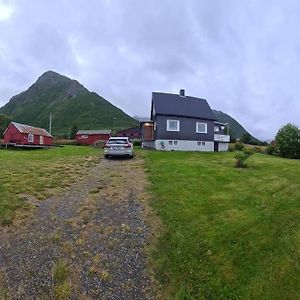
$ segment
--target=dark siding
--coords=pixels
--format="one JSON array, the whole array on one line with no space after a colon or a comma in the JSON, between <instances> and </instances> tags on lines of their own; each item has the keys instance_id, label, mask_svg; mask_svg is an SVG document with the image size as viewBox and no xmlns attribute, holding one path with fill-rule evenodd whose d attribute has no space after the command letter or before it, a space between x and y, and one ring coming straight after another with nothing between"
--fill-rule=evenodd
<instances>
[{"instance_id":1,"label":"dark siding","mask_svg":"<svg viewBox=\"0 0 300 300\"><path fill-rule=\"evenodd\" d=\"M178 117L156 115L153 119L154 122L156 117L157 129L155 135L155 139L163 139L184 140L189 140L210 141L214 141L214 120L203 120L194 118ZM167 119L178 120L180 121L180 132L173 132L167 131ZM196 133L196 122L200 122L207 123L207 134Z\"/></svg>"}]
</instances>

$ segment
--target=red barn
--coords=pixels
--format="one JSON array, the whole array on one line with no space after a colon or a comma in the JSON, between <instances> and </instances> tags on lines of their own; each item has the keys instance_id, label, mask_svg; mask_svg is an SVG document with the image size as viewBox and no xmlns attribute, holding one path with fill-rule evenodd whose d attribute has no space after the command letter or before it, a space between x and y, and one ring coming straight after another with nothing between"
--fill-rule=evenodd
<instances>
[{"instance_id":1,"label":"red barn","mask_svg":"<svg viewBox=\"0 0 300 300\"><path fill-rule=\"evenodd\" d=\"M78 144L85 145L94 145L96 142L101 141L106 142L111 136L111 131L109 130L79 130L76 135L76 140Z\"/></svg>"},{"instance_id":2,"label":"red barn","mask_svg":"<svg viewBox=\"0 0 300 300\"><path fill-rule=\"evenodd\" d=\"M3 135L5 144L23 145L40 146L49 146L53 144L53 136L46 131L45 129L34 127L28 125L20 124L12 121L5 131Z\"/></svg>"},{"instance_id":3,"label":"red barn","mask_svg":"<svg viewBox=\"0 0 300 300\"><path fill-rule=\"evenodd\" d=\"M120 137L127 137L131 139L141 139L142 134L141 129L138 125L137 127L134 127L121 130L117 132L117 136Z\"/></svg>"}]
</instances>

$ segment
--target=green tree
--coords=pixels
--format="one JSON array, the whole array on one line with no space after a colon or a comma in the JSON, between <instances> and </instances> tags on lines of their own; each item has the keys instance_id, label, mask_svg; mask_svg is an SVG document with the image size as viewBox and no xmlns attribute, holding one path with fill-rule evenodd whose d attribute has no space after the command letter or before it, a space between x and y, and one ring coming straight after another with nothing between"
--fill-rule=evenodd
<instances>
[{"instance_id":1,"label":"green tree","mask_svg":"<svg viewBox=\"0 0 300 300\"><path fill-rule=\"evenodd\" d=\"M279 129L275 139L276 147L278 151L280 156L290 158L300 158L300 129L296 126L290 123L287 124Z\"/></svg>"},{"instance_id":2,"label":"green tree","mask_svg":"<svg viewBox=\"0 0 300 300\"><path fill-rule=\"evenodd\" d=\"M79 130L77 125L76 124L74 125L73 126L70 131L70 139L73 140L76 138L76 134L78 131Z\"/></svg>"},{"instance_id":3,"label":"green tree","mask_svg":"<svg viewBox=\"0 0 300 300\"><path fill-rule=\"evenodd\" d=\"M0 114L0 137L1 139L5 130L12 120L11 121L10 117L6 116L7 115Z\"/></svg>"}]
</instances>

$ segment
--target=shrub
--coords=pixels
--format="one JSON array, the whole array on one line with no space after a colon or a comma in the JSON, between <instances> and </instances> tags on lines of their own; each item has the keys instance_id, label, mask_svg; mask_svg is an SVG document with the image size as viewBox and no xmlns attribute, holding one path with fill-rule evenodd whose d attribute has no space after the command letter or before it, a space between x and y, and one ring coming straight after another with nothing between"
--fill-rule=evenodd
<instances>
[{"instance_id":1,"label":"shrub","mask_svg":"<svg viewBox=\"0 0 300 300\"><path fill-rule=\"evenodd\" d=\"M133 143L134 146L141 146L142 144L141 140L134 140Z\"/></svg>"},{"instance_id":2,"label":"shrub","mask_svg":"<svg viewBox=\"0 0 300 300\"><path fill-rule=\"evenodd\" d=\"M238 151L242 151L244 148L244 144L240 142L238 142L234 144L234 149Z\"/></svg>"},{"instance_id":3,"label":"shrub","mask_svg":"<svg viewBox=\"0 0 300 300\"><path fill-rule=\"evenodd\" d=\"M257 153L261 153L262 152L262 148L258 146L254 146L253 149L253 151Z\"/></svg>"},{"instance_id":4,"label":"shrub","mask_svg":"<svg viewBox=\"0 0 300 300\"><path fill-rule=\"evenodd\" d=\"M235 167L240 168L246 168L247 166L246 161L250 156L254 154L252 150L246 148L242 151L240 151L236 153L234 157L236 160L236 162Z\"/></svg>"},{"instance_id":5,"label":"shrub","mask_svg":"<svg viewBox=\"0 0 300 300\"><path fill-rule=\"evenodd\" d=\"M288 158L300 158L300 129L296 126L292 124L289 123L282 127L278 132L275 139L276 143L276 147L278 150L280 156Z\"/></svg>"},{"instance_id":6,"label":"shrub","mask_svg":"<svg viewBox=\"0 0 300 300\"><path fill-rule=\"evenodd\" d=\"M233 145L229 145L228 150L229 152L233 152L235 149Z\"/></svg>"},{"instance_id":7,"label":"shrub","mask_svg":"<svg viewBox=\"0 0 300 300\"><path fill-rule=\"evenodd\" d=\"M266 153L270 155L274 155L276 151L276 149L275 145L270 144L270 146L269 144L266 148Z\"/></svg>"}]
</instances>

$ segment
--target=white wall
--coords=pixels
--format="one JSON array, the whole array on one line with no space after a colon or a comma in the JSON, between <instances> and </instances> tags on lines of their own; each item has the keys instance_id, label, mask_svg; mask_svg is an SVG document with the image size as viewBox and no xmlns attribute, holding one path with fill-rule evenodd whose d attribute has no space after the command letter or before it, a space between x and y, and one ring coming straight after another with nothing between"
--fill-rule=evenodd
<instances>
[{"instance_id":1,"label":"white wall","mask_svg":"<svg viewBox=\"0 0 300 300\"><path fill-rule=\"evenodd\" d=\"M156 150L161 150L170 151L174 150L174 151L178 150L179 151L214 151L214 142L211 142L205 141L205 145L198 146L197 143L199 141L181 140L176 140L178 145L174 145L174 140L156 140L155 142L155 146ZM169 141L173 141L173 145L169 144ZM162 143L164 144L164 148L162 147Z\"/></svg>"},{"instance_id":2,"label":"white wall","mask_svg":"<svg viewBox=\"0 0 300 300\"><path fill-rule=\"evenodd\" d=\"M219 152L228 151L228 143L225 143L219 142L218 146L218 150Z\"/></svg>"}]
</instances>

